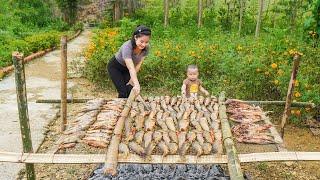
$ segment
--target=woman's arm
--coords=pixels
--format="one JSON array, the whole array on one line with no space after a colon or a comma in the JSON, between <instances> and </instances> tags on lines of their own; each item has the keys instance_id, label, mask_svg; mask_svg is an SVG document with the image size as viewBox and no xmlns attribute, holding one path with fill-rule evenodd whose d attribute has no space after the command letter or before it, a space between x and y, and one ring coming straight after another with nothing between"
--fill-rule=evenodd
<instances>
[{"instance_id":1,"label":"woman's arm","mask_svg":"<svg viewBox=\"0 0 320 180\"><path fill-rule=\"evenodd\" d=\"M143 63L145 57L143 57L139 63L135 66L136 73L138 73L140 70L141 66Z\"/></svg>"},{"instance_id":2,"label":"woman's arm","mask_svg":"<svg viewBox=\"0 0 320 180\"><path fill-rule=\"evenodd\" d=\"M133 62L132 59L128 59L130 58L124 60L127 68L128 68L130 74L131 80L133 84L133 88L136 92L138 95L140 92L140 85L137 77L137 73Z\"/></svg>"}]
</instances>

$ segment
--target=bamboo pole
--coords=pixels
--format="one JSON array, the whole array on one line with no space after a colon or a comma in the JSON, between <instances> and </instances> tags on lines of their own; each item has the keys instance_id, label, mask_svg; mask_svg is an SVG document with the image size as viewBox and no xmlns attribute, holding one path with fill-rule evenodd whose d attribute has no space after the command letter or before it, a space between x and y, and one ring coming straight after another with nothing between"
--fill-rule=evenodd
<instances>
[{"instance_id":1,"label":"bamboo pole","mask_svg":"<svg viewBox=\"0 0 320 180\"><path fill-rule=\"evenodd\" d=\"M198 0L198 27L201 27L202 25L202 17L203 5L202 0Z\"/></svg>"},{"instance_id":2,"label":"bamboo pole","mask_svg":"<svg viewBox=\"0 0 320 180\"><path fill-rule=\"evenodd\" d=\"M62 133L65 129L67 122L67 38L66 36L62 36L61 39L61 116L62 122L61 127L61 131Z\"/></svg>"},{"instance_id":3,"label":"bamboo pole","mask_svg":"<svg viewBox=\"0 0 320 180\"><path fill-rule=\"evenodd\" d=\"M135 99L137 95L135 91L132 90L130 94L118 120L117 119L117 124L115 125L114 134L112 137L110 144L107 151L105 163L105 169L104 173L113 175L117 174L118 154L118 148L121 138L122 133L123 131L124 125L128 115L131 108L132 103Z\"/></svg>"},{"instance_id":4,"label":"bamboo pole","mask_svg":"<svg viewBox=\"0 0 320 180\"><path fill-rule=\"evenodd\" d=\"M225 93L221 91L219 98L219 117L221 120L221 127L223 139L223 142L225 147L228 160L228 168L231 180L237 179L235 180L240 180L244 179L240 164L240 162L234 143L232 139L232 135L230 125L227 118L225 102Z\"/></svg>"},{"instance_id":5,"label":"bamboo pole","mask_svg":"<svg viewBox=\"0 0 320 180\"><path fill-rule=\"evenodd\" d=\"M296 79L296 78L298 71L300 60L301 56L298 54L296 54L293 59L294 60L292 69L291 78L289 83L287 95L286 100L285 108L282 119L281 124L281 133L282 139L284 136L284 128L287 120L290 115L291 111L291 105L292 97L294 90L294 86Z\"/></svg>"},{"instance_id":6,"label":"bamboo pole","mask_svg":"<svg viewBox=\"0 0 320 180\"><path fill-rule=\"evenodd\" d=\"M15 69L15 80L16 86L17 100L19 115L20 127L22 140L23 148L23 152L28 153L32 153L33 151L29 122L28 107L27 98L26 85L25 76L25 72L23 60L23 54L21 54L17 52L13 52L12 54L12 58ZM26 166L26 171L27 179L30 180L34 180L35 178L34 165L32 164L27 163Z\"/></svg>"},{"instance_id":7,"label":"bamboo pole","mask_svg":"<svg viewBox=\"0 0 320 180\"><path fill-rule=\"evenodd\" d=\"M168 25L169 11L169 0L164 0L164 26L167 27Z\"/></svg>"},{"instance_id":8,"label":"bamboo pole","mask_svg":"<svg viewBox=\"0 0 320 180\"><path fill-rule=\"evenodd\" d=\"M6 152L0 151L0 162L21 163L48 164L99 164L104 162L104 158L105 154L54 154L32 153L24 153ZM224 164L228 163L226 155L204 155L199 157L191 155L186 155L184 159L179 155L169 155L165 157L161 155L151 155L148 161L138 155L134 154L130 154L127 156L119 155L118 162L121 163L138 163L142 164L146 163L153 164L186 164L184 163L193 164L211 164L213 163ZM266 152L260 153L239 154L239 158L241 162L245 163L252 162L293 161L320 161L320 152Z\"/></svg>"}]
</instances>

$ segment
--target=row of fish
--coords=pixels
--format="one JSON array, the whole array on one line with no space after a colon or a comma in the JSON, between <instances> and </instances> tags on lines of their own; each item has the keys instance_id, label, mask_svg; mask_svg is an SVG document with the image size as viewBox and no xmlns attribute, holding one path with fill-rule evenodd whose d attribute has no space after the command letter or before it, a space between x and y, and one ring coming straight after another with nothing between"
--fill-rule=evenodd
<instances>
[{"instance_id":1,"label":"row of fish","mask_svg":"<svg viewBox=\"0 0 320 180\"><path fill-rule=\"evenodd\" d=\"M163 97L151 97L132 103L132 108L125 122L122 141L119 146L119 152L123 154L128 155L130 151L143 157L153 154L161 154L165 156L169 154L179 154L183 156L190 153L199 156L205 154L215 153L217 150L215 142L215 138L221 139L221 135L217 135L219 131L218 106L214 97L191 99L186 99L178 97L173 97L165 96Z\"/></svg>"},{"instance_id":2,"label":"row of fish","mask_svg":"<svg viewBox=\"0 0 320 180\"><path fill-rule=\"evenodd\" d=\"M157 154L157 152L165 156L169 154L178 154L182 156L186 155L188 151L191 147L197 156L205 154L215 153L217 150L214 143L215 137L212 130L211 132L206 131L202 132L198 132L195 130L187 132L183 131L179 132L171 131L164 131L158 130L156 131L140 131L134 134L133 140L127 141L127 138L119 144L119 152L123 154L128 155L129 153L129 149L134 153L139 155L143 157L148 156L152 154Z\"/></svg>"},{"instance_id":3,"label":"row of fish","mask_svg":"<svg viewBox=\"0 0 320 180\"><path fill-rule=\"evenodd\" d=\"M246 103L239 100L228 100L227 102L228 106L227 111L229 115L229 119L233 121L240 123L233 126L232 131L234 136L238 142L248 143L261 144L268 144L275 143L275 141L269 130L273 126L270 124L264 124L258 123L263 120L264 113L260 107L256 106L252 106Z\"/></svg>"}]
</instances>

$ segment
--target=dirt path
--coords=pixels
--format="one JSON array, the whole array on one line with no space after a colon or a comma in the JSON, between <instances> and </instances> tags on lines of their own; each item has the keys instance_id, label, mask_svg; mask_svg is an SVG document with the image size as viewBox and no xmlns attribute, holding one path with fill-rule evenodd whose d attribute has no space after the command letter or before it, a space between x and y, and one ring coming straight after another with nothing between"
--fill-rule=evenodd
<instances>
[{"instance_id":1,"label":"dirt path","mask_svg":"<svg viewBox=\"0 0 320 180\"><path fill-rule=\"evenodd\" d=\"M60 83L59 79L60 75L60 50L56 50L49 53L43 57L35 60L26 65L26 78L28 102L28 107L33 147L34 151L36 151L42 143L45 136L46 130L45 128L51 120L55 119L57 114L59 111L56 105L48 104L39 104L35 103L36 99L44 98L48 99L52 98L56 99L60 97ZM14 78L14 74L11 74L2 81L0 83L0 151L22 152L22 147L19 123L17 108L16 93ZM80 57L82 49L88 44L91 32L89 30L85 30L81 35L69 43L68 44L68 61L72 61L75 59ZM15 179L17 174L24 166L23 164L0 163L0 179L7 179L5 180ZM68 80L68 88L73 89L77 84L71 80Z\"/></svg>"}]
</instances>

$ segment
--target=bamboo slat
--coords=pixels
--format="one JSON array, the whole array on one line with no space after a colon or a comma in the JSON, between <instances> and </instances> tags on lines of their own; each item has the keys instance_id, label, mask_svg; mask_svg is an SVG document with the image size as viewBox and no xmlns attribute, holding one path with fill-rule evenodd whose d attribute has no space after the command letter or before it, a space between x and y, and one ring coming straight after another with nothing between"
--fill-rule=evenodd
<instances>
[{"instance_id":1,"label":"bamboo slat","mask_svg":"<svg viewBox=\"0 0 320 180\"><path fill-rule=\"evenodd\" d=\"M21 163L49 164L94 164L103 163L104 161L105 154L55 154L33 153L19 153L0 151L0 162ZM177 155L169 155L166 157L162 157L162 155L151 155L150 159L146 160L137 155L133 154L130 154L126 157L119 155L118 162L121 163L139 163L162 164L170 164L175 163L180 164L184 163L193 164L210 164L215 163L224 164L228 163L226 155L209 155L197 157L188 155L184 159ZM320 161L320 152L264 152L266 153L261 153L239 154L239 158L241 162L246 163L253 162L276 161Z\"/></svg>"}]
</instances>

